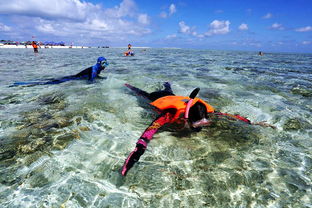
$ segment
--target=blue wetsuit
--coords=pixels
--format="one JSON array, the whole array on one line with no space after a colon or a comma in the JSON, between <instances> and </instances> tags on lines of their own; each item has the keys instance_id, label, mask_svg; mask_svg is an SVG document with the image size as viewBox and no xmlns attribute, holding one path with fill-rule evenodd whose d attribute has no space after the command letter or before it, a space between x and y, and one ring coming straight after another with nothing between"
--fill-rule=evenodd
<instances>
[{"instance_id":1,"label":"blue wetsuit","mask_svg":"<svg viewBox=\"0 0 312 208\"><path fill-rule=\"evenodd\" d=\"M73 80L84 79L88 79L88 80L91 84L97 76L98 78L100 73L102 73L100 72L106 68L104 67L103 67L99 64L98 63L95 65L87 68L75 75L63 77L63 78L51 80L43 83L46 84L57 84L68 81Z\"/></svg>"},{"instance_id":2,"label":"blue wetsuit","mask_svg":"<svg viewBox=\"0 0 312 208\"><path fill-rule=\"evenodd\" d=\"M89 83L92 83L96 77L101 78L99 75L100 74L102 70L104 70L107 65L108 67L108 63L107 60L103 57L99 57L96 64L93 66L87 68L75 75L67 76L63 77L59 79L50 79L42 81L24 82L16 82L12 85L10 86L27 85L38 85L57 84L62 83L67 81L74 80L87 79Z\"/></svg>"}]
</instances>

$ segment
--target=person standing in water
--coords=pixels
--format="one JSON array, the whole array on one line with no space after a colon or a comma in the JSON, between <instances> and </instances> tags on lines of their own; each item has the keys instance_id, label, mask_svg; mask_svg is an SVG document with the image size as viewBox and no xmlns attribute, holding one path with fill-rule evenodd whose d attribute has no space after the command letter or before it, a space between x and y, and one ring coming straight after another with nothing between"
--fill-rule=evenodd
<instances>
[{"instance_id":1,"label":"person standing in water","mask_svg":"<svg viewBox=\"0 0 312 208\"><path fill-rule=\"evenodd\" d=\"M128 46L128 50L125 52L124 53L125 56L134 56L134 53L131 48L132 48L132 46L129 42Z\"/></svg>"},{"instance_id":2,"label":"person standing in water","mask_svg":"<svg viewBox=\"0 0 312 208\"><path fill-rule=\"evenodd\" d=\"M32 41L32 46L34 50L34 53L38 53L38 46L36 42L34 41Z\"/></svg>"}]
</instances>

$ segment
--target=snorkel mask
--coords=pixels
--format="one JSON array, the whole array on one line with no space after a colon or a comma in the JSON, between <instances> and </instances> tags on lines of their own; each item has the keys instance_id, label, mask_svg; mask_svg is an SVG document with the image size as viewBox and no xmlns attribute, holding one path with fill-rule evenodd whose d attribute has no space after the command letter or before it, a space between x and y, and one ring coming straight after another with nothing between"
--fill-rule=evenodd
<instances>
[{"instance_id":1,"label":"snorkel mask","mask_svg":"<svg viewBox=\"0 0 312 208\"><path fill-rule=\"evenodd\" d=\"M100 62L100 64L102 67L106 67L110 64L106 61L108 60L104 60Z\"/></svg>"},{"instance_id":2,"label":"snorkel mask","mask_svg":"<svg viewBox=\"0 0 312 208\"><path fill-rule=\"evenodd\" d=\"M198 93L200 89L201 88L197 88L193 90L189 97L190 97L190 99L187 103L184 116L185 121L187 121L186 124L186 125L188 124L190 128L196 131L200 131L201 129L201 127L210 125L210 121L205 118L202 118L202 119L195 122L190 122L189 119L189 112L192 105L194 101L194 100Z\"/></svg>"},{"instance_id":3,"label":"snorkel mask","mask_svg":"<svg viewBox=\"0 0 312 208\"><path fill-rule=\"evenodd\" d=\"M97 64L99 64L104 68L108 66L109 64L107 60L105 60L107 59L103 57L99 57L97 60Z\"/></svg>"},{"instance_id":4,"label":"snorkel mask","mask_svg":"<svg viewBox=\"0 0 312 208\"><path fill-rule=\"evenodd\" d=\"M186 109L185 112L184 118L187 119L189 118L189 113L190 107L191 107L195 97L196 97L200 89L201 88L197 88L193 90L189 97L190 97L190 99L187 103Z\"/></svg>"}]
</instances>

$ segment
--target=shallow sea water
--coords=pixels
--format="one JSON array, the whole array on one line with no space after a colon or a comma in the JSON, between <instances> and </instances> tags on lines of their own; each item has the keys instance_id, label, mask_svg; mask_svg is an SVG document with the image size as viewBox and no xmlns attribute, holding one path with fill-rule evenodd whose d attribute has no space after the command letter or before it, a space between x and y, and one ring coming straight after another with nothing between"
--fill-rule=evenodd
<instances>
[{"instance_id":1,"label":"shallow sea water","mask_svg":"<svg viewBox=\"0 0 312 208\"><path fill-rule=\"evenodd\" d=\"M43 49L36 55L29 49L0 49L0 207L167 207L312 207L311 197L312 163L312 98L312 54L267 53L263 57L251 52L168 49L135 49L136 55L132 57L122 57L123 49ZM137 97L123 85L129 83L149 92L162 88L163 81L170 81L175 94L186 96L196 87L201 87L200 97L222 112L237 113L255 122L266 121L278 128L274 129L247 125L243 123L221 120L200 132L163 130L157 133L139 162L131 169L126 177L122 177L119 173L125 159L134 148L137 140L156 115L144 100ZM105 56L111 64L102 75L106 78L89 85L83 80L70 81L56 85L47 85L8 87L16 81L33 81L72 75L95 63L98 56Z\"/></svg>"}]
</instances>

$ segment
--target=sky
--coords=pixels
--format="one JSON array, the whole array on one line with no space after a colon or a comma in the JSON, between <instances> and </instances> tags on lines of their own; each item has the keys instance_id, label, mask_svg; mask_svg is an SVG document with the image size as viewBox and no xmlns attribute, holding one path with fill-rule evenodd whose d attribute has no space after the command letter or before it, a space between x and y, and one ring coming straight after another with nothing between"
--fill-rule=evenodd
<instances>
[{"instance_id":1,"label":"sky","mask_svg":"<svg viewBox=\"0 0 312 208\"><path fill-rule=\"evenodd\" d=\"M170 1L160 0L154 1L148 0L23 0L0 0L0 39L20 41L30 40L45 41L63 41L68 45L127 47L128 42L137 47L178 48L191 48L221 50L235 50L281 52L293 52L312 53L312 0L197 0L174 0Z\"/></svg>"}]
</instances>

